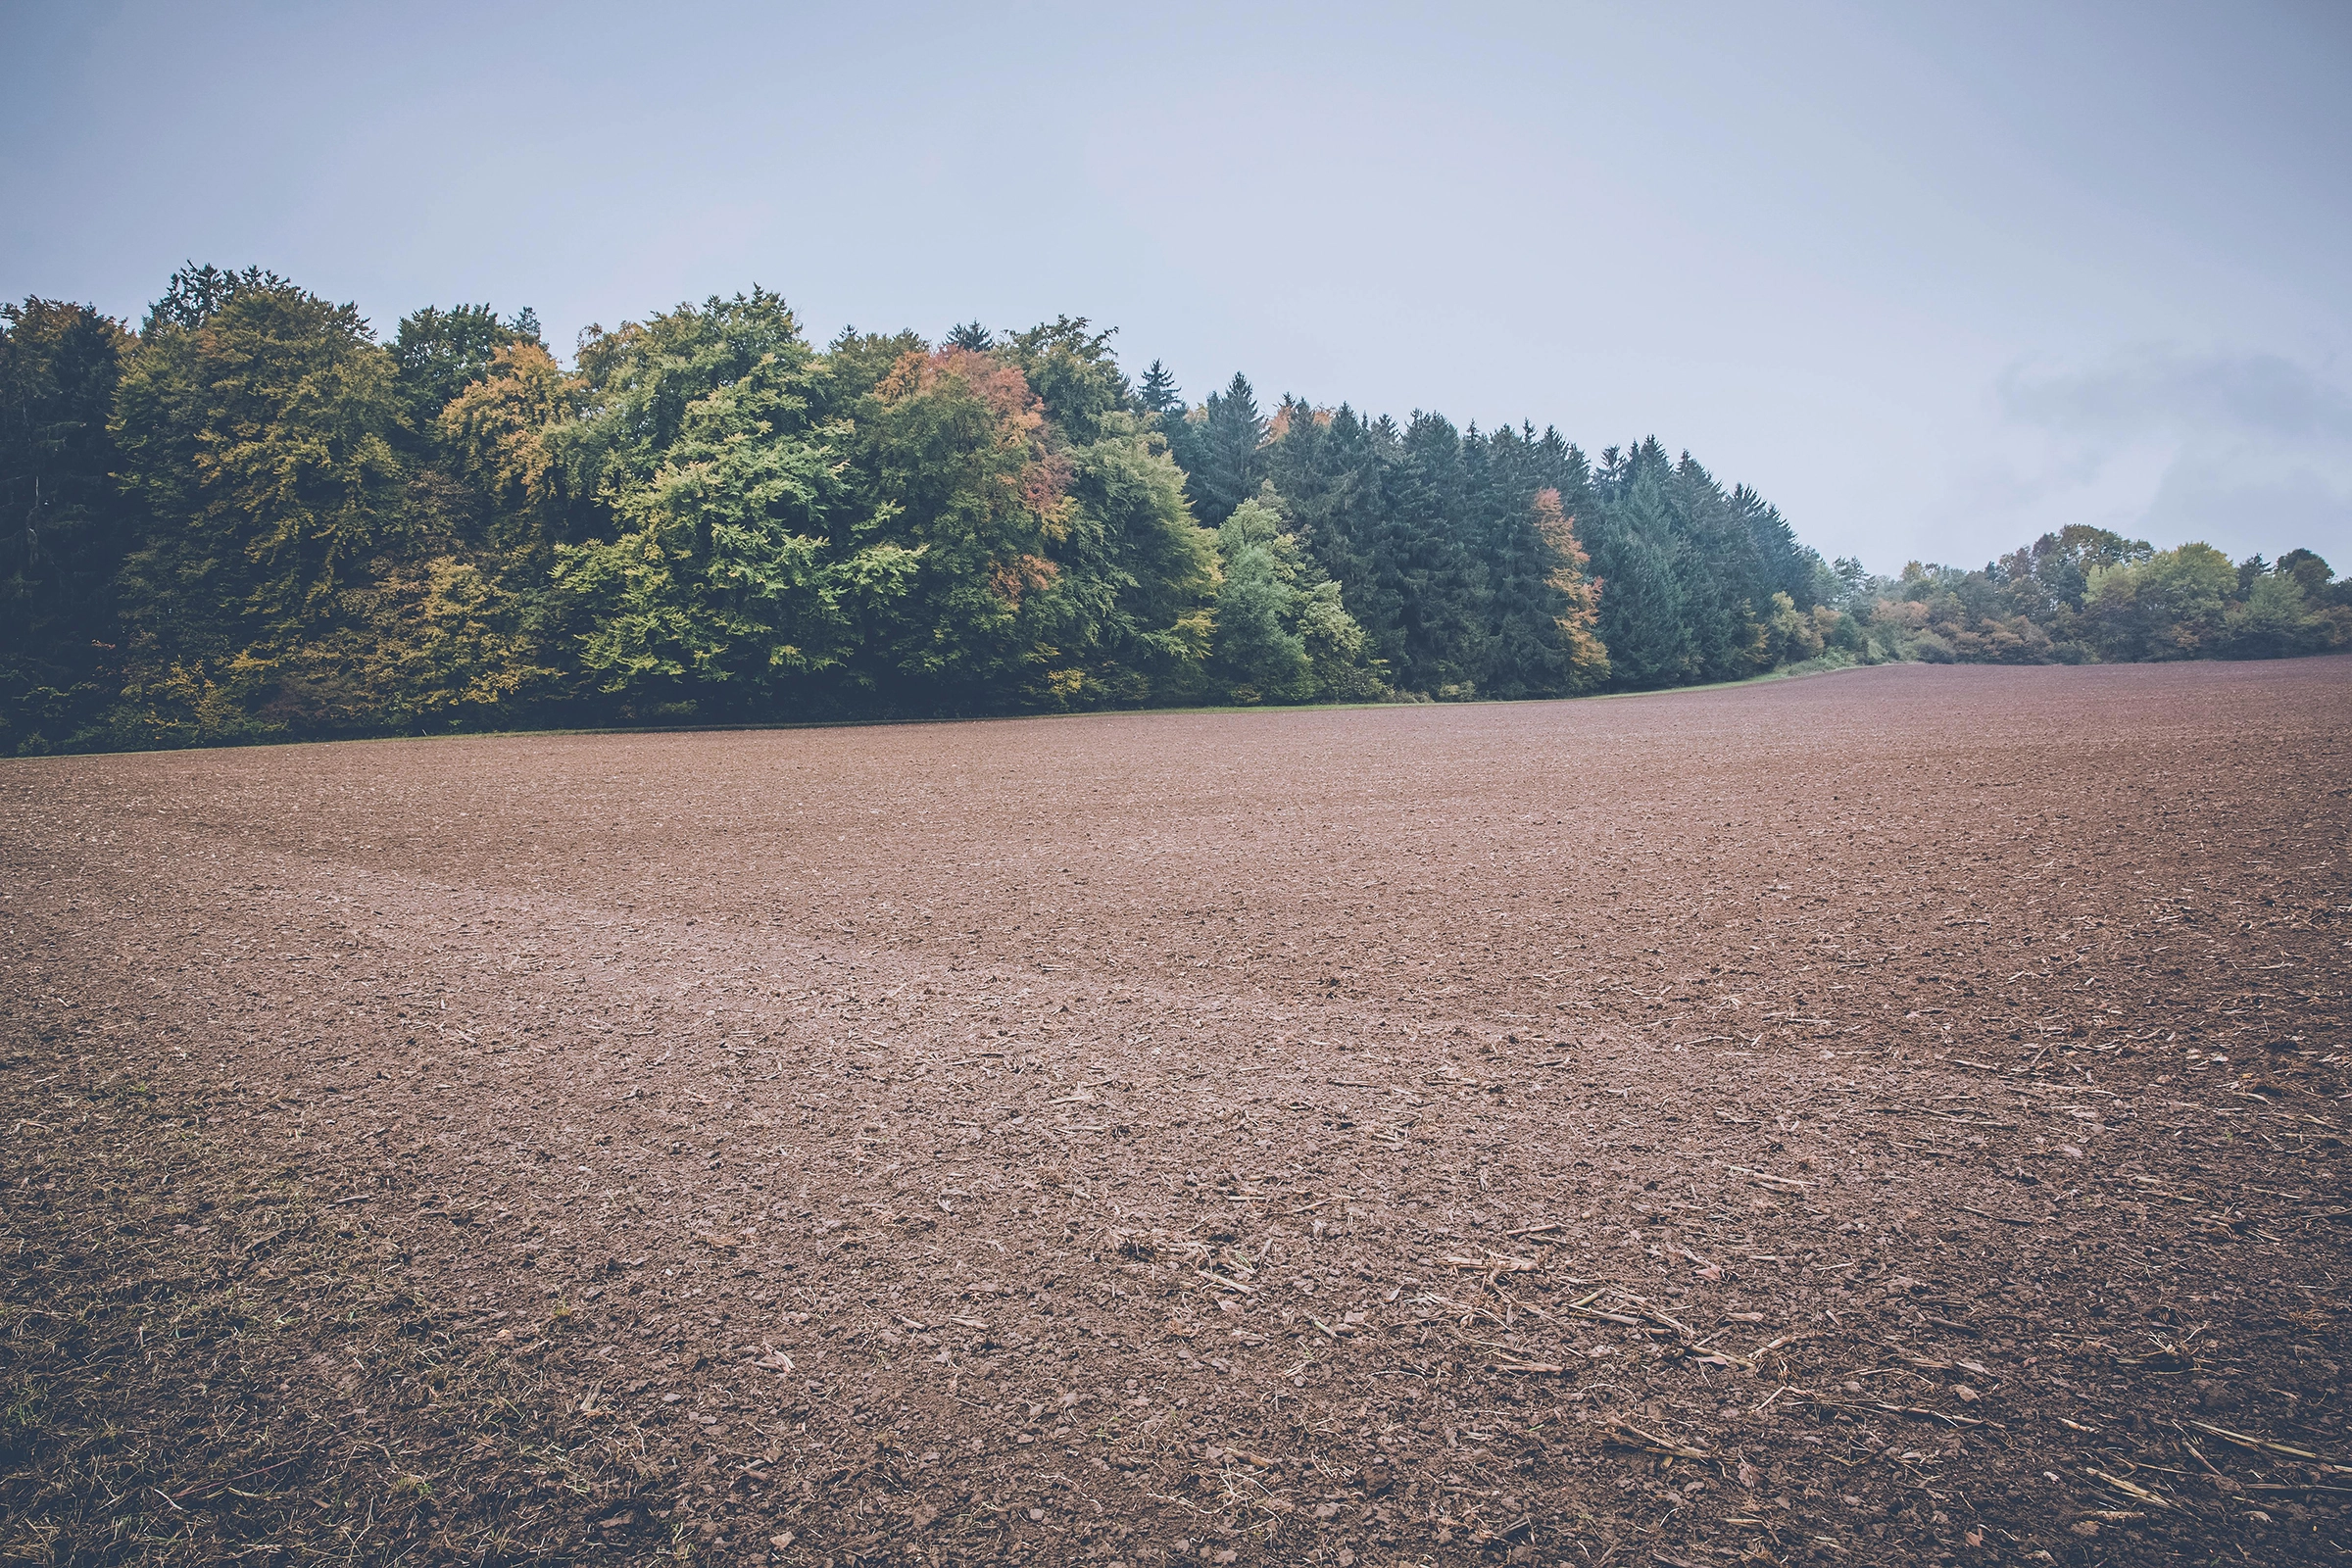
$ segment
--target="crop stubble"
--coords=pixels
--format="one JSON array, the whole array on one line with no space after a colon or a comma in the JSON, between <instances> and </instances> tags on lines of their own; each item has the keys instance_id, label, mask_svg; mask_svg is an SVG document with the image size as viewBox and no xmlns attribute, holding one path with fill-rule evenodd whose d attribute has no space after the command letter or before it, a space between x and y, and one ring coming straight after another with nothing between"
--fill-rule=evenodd
<instances>
[{"instance_id":1,"label":"crop stubble","mask_svg":"<svg viewBox=\"0 0 2352 1568\"><path fill-rule=\"evenodd\" d=\"M0 1545L38 1561L224 1557L265 1545L327 1554L824 1561L2055 1561L2332 1560L2345 1543L2343 1079L2352 662L2058 670L1882 669L1803 682L1596 703L1091 718L790 732L463 739L8 763L0 1004L8 1384Z\"/></svg>"}]
</instances>

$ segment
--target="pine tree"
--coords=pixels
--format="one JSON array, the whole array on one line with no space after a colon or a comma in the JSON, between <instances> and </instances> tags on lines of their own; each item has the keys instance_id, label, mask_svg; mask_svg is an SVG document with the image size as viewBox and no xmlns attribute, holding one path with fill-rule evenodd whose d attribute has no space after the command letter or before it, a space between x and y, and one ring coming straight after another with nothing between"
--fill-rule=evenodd
<instances>
[{"instance_id":1,"label":"pine tree","mask_svg":"<svg viewBox=\"0 0 2352 1568\"><path fill-rule=\"evenodd\" d=\"M160 326L191 332L202 326L229 303L245 294L290 288L289 280L252 265L241 272L207 264L200 267L191 262L172 273L162 296L152 304L139 331L142 340L153 337Z\"/></svg>"},{"instance_id":2,"label":"pine tree","mask_svg":"<svg viewBox=\"0 0 2352 1568\"><path fill-rule=\"evenodd\" d=\"M107 422L122 371L135 342L121 323L82 305L29 298L21 306L0 307L0 755L46 751L66 744L111 695L106 669L117 641L114 575L135 537L134 518L111 478L118 460Z\"/></svg>"},{"instance_id":3,"label":"pine tree","mask_svg":"<svg viewBox=\"0 0 2352 1568\"><path fill-rule=\"evenodd\" d=\"M1663 485L1675 542L1671 557L1681 590L1684 617L1694 660L1691 679L1720 680L1739 678L1769 665L1768 612L1774 585L1767 580L1751 535L1713 476L1685 451ZM1644 462L1664 463L1664 451L1653 440L1643 443Z\"/></svg>"},{"instance_id":4,"label":"pine tree","mask_svg":"<svg viewBox=\"0 0 2352 1568\"><path fill-rule=\"evenodd\" d=\"M1216 526L1254 490L1263 470L1258 453L1267 429L1248 378L1237 371L1224 392L1207 398L1196 467L1188 469L1195 513L1205 525Z\"/></svg>"},{"instance_id":5,"label":"pine tree","mask_svg":"<svg viewBox=\"0 0 2352 1568\"><path fill-rule=\"evenodd\" d=\"M1344 599L1365 632L1374 656L1389 665L1402 657L1403 644L1401 577L1383 577L1370 546L1383 530L1387 502L1382 479L1383 466L1394 458L1393 426L1385 443L1348 406L1320 412L1294 398L1281 437L1268 443L1259 453L1269 478L1283 497L1288 515L1321 569L1339 584Z\"/></svg>"},{"instance_id":6,"label":"pine tree","mask_svg":"<svg viewBox=\"0 0 2352 1568\"><path fill-rule=\"evenodd\" d=\"M1145 373L1137 390L1137 402L1144 413L1157 418L1181 418L1186 411L1173 376L1165 368L1161 361L1154 359Z\"/></svg>"},{"instance_id":7,"label":"pine tree","mask_svg":"<svg viewBox=\"0 0 2352 1568\"><path fill-rule=\"evenodd\" d=\"M1479 688L1485 695L1507 698L1552 696L1593 685L1592 651L1575 642L1567 630L1592 618L1569 602L1568 583L1590 596L1590 584L1581 576L1586 555L1576 540L1562 487L1581 509L1585 498L1584 459L1550 430L1539 440L1531 427L1502 427L1478 444L1473 452L1470 530L1486 577L1488 612Z\"/></svg>"},{"instance_id":8,"label":"pine tree","mask_svg":"<svg viewBox=\"0 0 2352 1568\"><path fill-rule=\"evenodd\" d=\"M1405 602L1400 655L1395 666L1396 681L1406 689L1456 699L1474 696L1484 657L1487 597L1484 576L1459 524L1467 510L1468 479L1461 437L1449 422L1433 414L1417 414L1403 432L1396 459L1384 473L1389 496L1386 523L1374 552L1402 584Z\"/></svg>"},{"instance_id":9,"label":"pine tree","mask_svg":"<svg viewBox=\"0 0 2352 1568\"><path fill-rule=\"evenodd\" d=\"M1613 447L1604 452L1597 524L1589 541L1592 565L1601 585L1598 627L1617 684L1640 688L1679 684L1695 678L1698 662L1688 624L1675 559L1679 544L1664 488L1671 476L1661 452L1650 442L1629 454Z\"/></svg>"}]
</instances>

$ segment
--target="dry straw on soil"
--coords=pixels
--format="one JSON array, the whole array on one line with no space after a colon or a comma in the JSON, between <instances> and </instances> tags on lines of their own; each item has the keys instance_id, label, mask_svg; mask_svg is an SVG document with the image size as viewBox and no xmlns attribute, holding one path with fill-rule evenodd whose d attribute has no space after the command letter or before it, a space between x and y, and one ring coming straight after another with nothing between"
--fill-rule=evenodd
<instances>
[{"instance_id":1,"label":"dry straw on soil","mask_svg":"<svg viewBox=\"0 0 2352 1568\"><path fill-rule=\"evenodd\" d=\"M510 738L9 763L0 872L0 1546L12 1561L1545 1562L2326 1562L2345 1544L2343 1102L2352 662L2252 667L1880 670L1767 687L1603 703L1090 719L774 734Z\"/></svg>"}]
</instances>

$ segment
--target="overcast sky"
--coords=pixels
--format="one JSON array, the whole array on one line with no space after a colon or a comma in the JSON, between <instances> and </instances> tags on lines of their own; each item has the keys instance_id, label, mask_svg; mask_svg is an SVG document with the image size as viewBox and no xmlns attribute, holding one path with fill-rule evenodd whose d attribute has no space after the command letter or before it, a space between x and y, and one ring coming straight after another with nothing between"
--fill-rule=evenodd
<instances>
[{"instance_id":1,"label":"overcast sky","mask_svg":"<svg viewBox=\"0 0 2352 1568\"><path fill-rule=\"evenodd\" d=\"M1065 312L1110 325L1131 371L1160 357L1195 402L1241 368L1262 395L1557 427L1592 451L1651 434L1776 500L1810 544L1889 571L1913 557L1969 564L2071 520L2270 555L2301 543L2352 566L2352 4L1825 5L1149 6L54 5L0 0L11 66L0 111L0 295L78 298L134 320L182 260L263 265L366 312L382 333L423 303L535 307L560 352L581 328L760 282L785 294L811 329L1022 325Z\"/></svg>"}]
</instances>

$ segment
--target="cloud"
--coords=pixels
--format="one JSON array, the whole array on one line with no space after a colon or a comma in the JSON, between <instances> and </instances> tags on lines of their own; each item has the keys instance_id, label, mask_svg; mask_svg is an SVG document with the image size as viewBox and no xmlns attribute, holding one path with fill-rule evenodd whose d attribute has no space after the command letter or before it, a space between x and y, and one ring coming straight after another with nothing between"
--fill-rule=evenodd
<instances>
[{"instance_id":1,"label":"cloud","mask_svg":"<svg viewBox=\"0 0 2352 1568\"><path fill-rule=\"evenodd\" d=\"M2196 456L2183 456L2167 470L2145 512L2144 532L2163 539L2201 539L2238 551L2267 550L2276 553L2299 544L2334 559L2341 558L2352 537L2352 485L2335 482L2306 466L2274 473L2250 473L2239 465L2207 462Z\"/></svg>"},{"instance_id":2,"label":"cloud","mask_svg":"<svg viewBox=\"0 0 2352 1568\"><path fill-rule=\"evenodd\" d=\"M2169 435L2202 439L2226 436L2352 447L2352 394L2286 357L2261 352L2186 352L2169 345L2143 345L2120 351L2100 364L2072 369L2014 366L1999 378L1995 391L2003 411L2014 419L2065 434L2131 441Z\"/></svg>"},{"instance_id":3,"label":"cloud","mask_svg":"<svg viewBox=\"0 0 2352 1568\"><path fill-rule=\"evenodd\" d=\"M2306 546L2332 557L2352 552L2352 390L2308 364L2266 350L2194 351L2149 343L2071 365L2020 363L1996 377L1992 397L2004 427L1954 484L1952 519L2024 537L2073 521L2094 522L2164 547L2198 538L2237 555Z\"/></svg>"}]
</instances>

